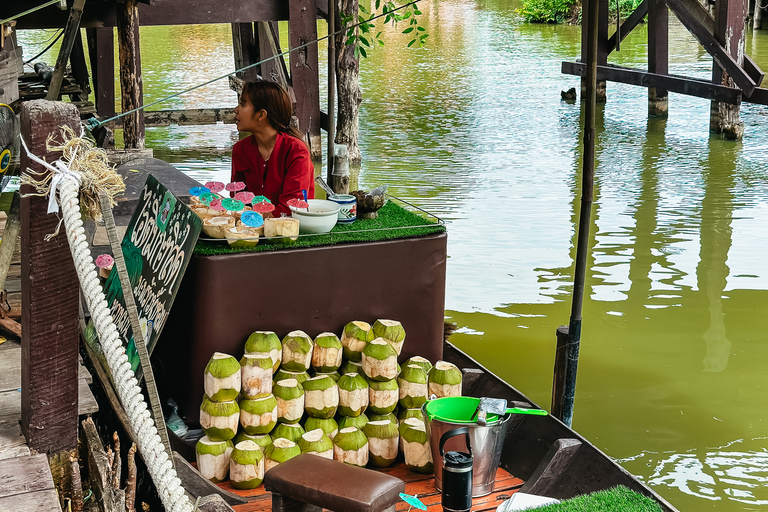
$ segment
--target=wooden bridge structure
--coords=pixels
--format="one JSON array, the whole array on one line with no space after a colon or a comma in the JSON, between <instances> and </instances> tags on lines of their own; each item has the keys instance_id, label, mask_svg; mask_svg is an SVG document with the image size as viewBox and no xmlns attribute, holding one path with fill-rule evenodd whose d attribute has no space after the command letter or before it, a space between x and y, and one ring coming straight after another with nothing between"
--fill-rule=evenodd
<instances>
[{"instance_id":1,"label":"wooden bridge structure","mask_svg":"<svg viewBox=\"0 0 768 512\"><path fill-rule=\"evenodd\" d=\"M648 88L648 115L666 116L668 111L668 92L674 92L711 100L710 131L723 134L727 139L741 139L745 127L739 119L740 103L747 102L768 105L768 88L760 87L765 74L745 52L745 26L750 0L715 0L712 10L695 0L643 0L635 11L609 36L609 0L600 0L598 19L598 101L606 101L605 85L607 81L629 84ZM712 80L706 80L669 74L668 65L669 46L668 33L670 10L713 58ZM619 49L621 41L647 16L648 64L647 69L635 69L608 64L610 53ZM585 11L582 15L582 54L579 62L562 62L562 73L582 76L582 94L586 72L586 36L588 27L584 25L590 18Z\"/></svg>"}]
</instances>

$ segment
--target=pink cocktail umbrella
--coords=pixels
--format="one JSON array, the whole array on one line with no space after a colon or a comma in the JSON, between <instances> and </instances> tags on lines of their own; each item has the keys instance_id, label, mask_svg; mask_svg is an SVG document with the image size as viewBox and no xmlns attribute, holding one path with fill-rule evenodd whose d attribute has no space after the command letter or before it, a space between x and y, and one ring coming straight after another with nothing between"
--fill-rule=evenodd
<instances>
[{"instance_id":1,"label":"pink cocktail umbrella","mask_svg":"<svg viewBox=\"0 0 768 512\"><path fill-rule=\"evenodd\" d=\"M221 182L211 181L205 184L206 187L210 189L210 191L216 193L220 192L225 189L225 184Z\"/></svg>"},{"instance_id":2,"label":"pink cocktail umbrella","mask_svg":"<svg viewBox=\"0 0 768 512\"><path fill-rule=\"evenodd\" d=\"M225 186L225 189L230 192L237 192L243 190L246 186L244 182L231 182Z\"/></svg>"},{"instance_id":3,"label":"pink cocktail umbrella","mask_svg":"<svg viewBox=\"0 0 768 512\"><path fill-rule=\"evenodd\" d=\"M111 268L114 263L114 260L112 256L108 254L100 254L95 260L95 264L100 268L106 269Z\"/></svg>"},{"instance_id":4,"label":"pink cocktail umbrella","mask_svg":"<svg viewBox=\"0 0 768 512\"><path fill-rule=\"evenodd\" d=\"M260 202L253 205L253 211L262 214L270 213L275 210L275 206L269 202L265 201L264 202Z\"/></svg>"},{"instance_id":5,"label":"pink cocktail umbrella","mask_svg":"<svg viewBox=\"0 0 768 512\"><path fill-rule=\"evenodd\" d=\"M290 200L287 203L288 206L293 207L299 209L307 209L309 205L307 201L302 200L302 199L295 198Z\"/></svg>"},{"instance_id":6,"label":"pink cocktail umbrella","mask_svg":"<svg viewBox=\"0 0 768 512\"><path fill-rule=\"evenodd\" d=\"M209 205L209 207L215 210L220 211L225 211L225 209L222 205L222 200L220 199L216 199L212 201L211 201Z\"/></svg>"},{"instance_id":7,"label":"pink cocktail umbrella","mask_svg":"<svg viewBox=\"0 0 768 512\"><path fill-rule=\"evenodd\" d=\"M241 201L244 203L249 203L253 200L255 196L252 192L247 191L243 191L235 194L234 198L237 200Z\"/></svg>"}]
</instances>

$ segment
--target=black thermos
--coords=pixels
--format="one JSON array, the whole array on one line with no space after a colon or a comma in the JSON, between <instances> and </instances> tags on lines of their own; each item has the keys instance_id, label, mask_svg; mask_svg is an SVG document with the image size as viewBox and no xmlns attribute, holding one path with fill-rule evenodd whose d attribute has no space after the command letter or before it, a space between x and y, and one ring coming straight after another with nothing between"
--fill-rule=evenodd
<instances>
[{"instance_id":1,"label":"black thermos","mask_svg":"<svg viewBox=\"0 0 768 512\"><path fill-rule=\"evenodd\" d=\"M439 452L443 459L442 484L442 508L448 512L467 512L471 510L472 504L473 470L473 457L470 443L469 430L466 426L445 432L441 437L439 447ZM444 445L448 439L461 434L465 435L467 449L469 453L453 451L444 453Z\"/></svg>"}]
</instances>

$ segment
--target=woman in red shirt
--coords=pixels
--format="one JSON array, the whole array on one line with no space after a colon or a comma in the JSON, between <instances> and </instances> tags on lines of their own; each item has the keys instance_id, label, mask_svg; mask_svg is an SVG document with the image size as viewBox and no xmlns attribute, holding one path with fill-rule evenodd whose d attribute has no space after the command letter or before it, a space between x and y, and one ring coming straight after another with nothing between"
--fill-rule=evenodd
<instances>
[{"instance_id":1,"label":"woman in red shirt","mask_svg":"<svg viewBox=\"0 0 768 512\"><path fill-rule=\"evenodd\" d=\"M314 169L309 152L300 132L290 125L292 110L292 103L288 94L281 86L273 82L249 82L244 85L238 104L234 111L236 124L239 131L252 133L234 145L232 153L232 181L243 181L250 192L267 197L275 206L274 216L291 215L286 202L294 198L304 199L302 190L307 190L307 198L314 198Z\"/></svg>"}]
</instances>

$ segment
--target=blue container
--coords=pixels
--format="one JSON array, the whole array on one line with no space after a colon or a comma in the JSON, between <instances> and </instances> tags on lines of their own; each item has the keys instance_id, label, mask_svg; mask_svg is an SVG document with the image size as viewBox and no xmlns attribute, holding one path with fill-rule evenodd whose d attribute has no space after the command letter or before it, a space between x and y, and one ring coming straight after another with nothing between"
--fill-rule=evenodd
<instances>
[{"instance_id":1,"label":"blue container","mask_svg":"<svg viewBox=\"0 0 768 512\"><path fill-rule=\"evenodd\" d=\"M356 197L348 194L335 194L328 197L328 200L339 204L341 208L338 213L338 223L350 223L356 220L356 212L357 210Z\"/></svg>"}]
</instances>

